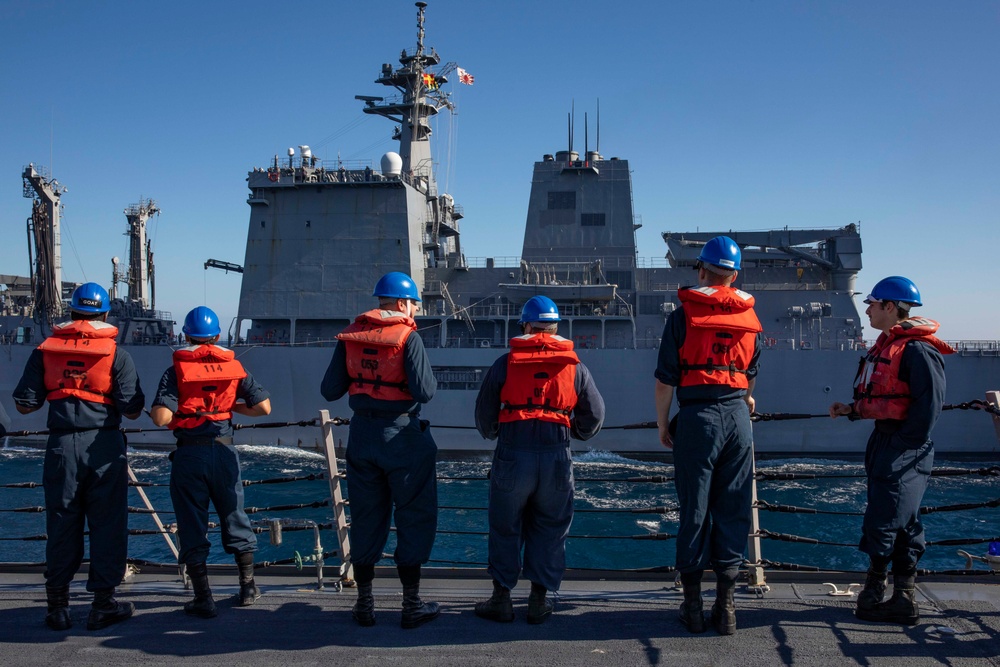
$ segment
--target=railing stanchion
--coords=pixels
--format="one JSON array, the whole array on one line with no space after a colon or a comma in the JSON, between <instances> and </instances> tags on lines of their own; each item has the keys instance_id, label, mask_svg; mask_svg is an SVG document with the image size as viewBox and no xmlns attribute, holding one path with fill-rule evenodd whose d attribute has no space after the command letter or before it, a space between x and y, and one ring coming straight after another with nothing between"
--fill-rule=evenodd
<instances>
[{"instance_id":1,"label":"railing stanchion","mask_svg":"<svg viewBox=\"0 0 1000 667\"><path fill-rule=\"evenodd\" d=\"M341 569L341 581L345 583L353 581L353 568L351 564L351 556L348 526L345 510L345 504L340 482L340 475L336 456L333 429L334 423L330 418L328 410L320 410L319 415L322 428L323 438L333 510L333 518L337 534L339 550L342 562Z\"/></svg>"},{"instance_id":2,"label":"railing stanchion","mask_svg":"<svg viewBox=\"0 0 1000 667\"><path fill-rule=\"evenodd\" d=\"M748 545L748 552L750 564L748 568L748 588L755 591L764 591L768 590L765 579L764 568L760 565L762 558L761 547L759 514L757 506L757 492L755 454L751 444L751 524Z\"/></svg>"},{"instance_id":3,"label":"railing stanchion","mask_svg":"<svg viewBox=\"0 0 1000 667\"><path fill-rule=\"evenodd\" d=\"M151 516L173 555L176 562L179 556L179 551L159 517L143 488L138 486L139 482L135 474L130 465L127 465L127 473L130 480L136 485L134 488L147 509L151 511ZM179 571L182 581L186 581L183 566L179 564Z\"/></svg>"}]
</instances>

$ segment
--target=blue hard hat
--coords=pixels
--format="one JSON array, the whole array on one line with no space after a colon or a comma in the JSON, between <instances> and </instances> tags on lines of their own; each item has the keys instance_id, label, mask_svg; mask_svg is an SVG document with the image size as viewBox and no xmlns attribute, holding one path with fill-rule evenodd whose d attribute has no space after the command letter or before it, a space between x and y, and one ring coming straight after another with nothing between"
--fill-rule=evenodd
<instances>
[{"instance_id":1,"label":"blue hard hat","mask_svg":"<svg viewBox=\"0 0 1000 667\"><path fill-rule=\"evenodd\" d=\"M741 249L731 238L723 235L712 238L703 247L697 261L713 265L724 269L737 271L741 269Z\"/></svg>"},{"instance_id":2,"label":"blue hard hat","mask_svg":"<svg viewBox=\"0 0 1000 667\"><path fill-rule=\"evenodd\" d=\"M215 337L221 333L218 317L214 311L205 306L198 306L190 311L185 318L182 331L186 335L192 338L206 339Z\"/></svg>"},{"instance_id":3,"label":"blue hard hat","mask_svg":"<svg viewBox=\"0 0 1000 667\"><path fill-rule=\"evenodd\" d=\"M530 298L524 305L518 323L523 324L535 322L557 322L561 321L557 305L548 297L539 295Z\"/></svg>"},{"instance_id":4,"label":"blue hard hat","mask_svg":"<svg viewBox=\"0 0 1000 667\"><path fill-rule=\"evenodd\" d=\"M372 296L381 297L413 300L418 302L421 301L417 288L412 278L407 274L400 272L390 272L381 277L374 288Z\"/></svg>"},{"instance_id":5,"label":"blue hard hat","mask_svg":"<svg viewBox=\"0 0 1000 667\"><path fill-rule=\"evenodd\" d=\"M907 278L900 276L891 276L881 280L872 288L871 293L863 300L866 303L890 301L907 303L916 306L922 306L920 292L914 283Z\"/></svg>"},{"instance_id":6,"label":"blue hard hat","mask_svg":"<svg viewBox=\"0 0 1000 667\"><path fill-rule=\"evenodd\" d=\"M74 290L71 300L71 310L76 312L93 314L110 312L110 299L106 289L95 283L89 282L81 285Z\"/></svg>"}]
</instances>

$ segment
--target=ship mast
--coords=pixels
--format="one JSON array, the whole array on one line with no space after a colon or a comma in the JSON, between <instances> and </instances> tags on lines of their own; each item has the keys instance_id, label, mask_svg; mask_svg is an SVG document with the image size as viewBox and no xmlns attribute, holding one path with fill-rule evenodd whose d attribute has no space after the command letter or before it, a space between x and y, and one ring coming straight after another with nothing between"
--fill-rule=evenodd
<instances>
[{"instance_id":1,"label":"ship mast","mask_svg":"<svg viewBox=\"0 0 1000 667\"><path fill-rule=\"evenodd\" d=\"M440 86L448 81L443 72L437 74L429 72L428 68L439 65L441 59L433 48L425 53L424 40L425 2L417 2L418 14L418 35L416 51L412 53L402 52L399 60L401 67L395 69L388 63L382 64L381 75L375 82L396 88L400 94L388 100L381 97L355 96L366 103L363 112L388 118L399 124L392 138L399 140L399 153L402 160L402 174L425 181L427 192L432 195L436 194L429 138L432 132L428 120L442 108L454 109L447 95Z\"/></svg>"},{"instance_id":2,"label":"ship mast","mask_svg":"<svg viewBox=\"0 0 1000 667\"><path fill-rule=\"evenodd\" d=\"M441 59L432 47L428 53L424 44L425 2L417 1L417 49L412 53L403 50L399 59L401 67L395 69L388 63L383 63L377 83L396 88L399 94L388 100L382 97L360 96L355 98L365 102L364 112L385 117L399 124L392 137L399 141L399 155L401 159L401 179L426 196L429 207L425 217L425 239L423 250L427 267L465 267L465 260L461 250L458 222L463 216L461 208L456 206L451 195L438 193L433 166L430 139L432 132L429 121L442 107L454 112L454 105L441 87L448 81L447 74L456 69L457 64L451 61L432 74L428 68L440 65Z\"/></svg>"},{"instance_id":3,"label":"ship mast","mask_svg":"<svg viewBox=\"0 0 1000 667\"><path fill-rule=\"evenodd\" d=\"M160 210L155 201L141 198L139 203L130 205L124 210L128 223L128 229L125 234L129 237L129 252L126 270L122 272L115 272L115 282L127 283L128 289L127 300L145 309L154 307L152 252L146 233L146 226L151 217L159 214Z\"/></svg>"},{"instance_id":4,"label":"ship mast","mask_svg":"<svg viewBox=\"0 0 1000 667\"><path fill-rule=\"evenodd\" d=\"M60 197L67 190L55 180L36 170L33 164L29 164L23 171L23 197L33 199L32 215L27 221L34 318L38 323L53 323L63 315L61 268L60 215L61 210Z\"/></svg>"}]
</instances>

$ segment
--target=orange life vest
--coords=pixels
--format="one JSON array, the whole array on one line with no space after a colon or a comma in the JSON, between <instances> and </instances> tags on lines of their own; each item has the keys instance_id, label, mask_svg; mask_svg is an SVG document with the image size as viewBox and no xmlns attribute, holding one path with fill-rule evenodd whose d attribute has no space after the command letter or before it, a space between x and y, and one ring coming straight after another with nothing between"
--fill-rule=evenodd
<instances>
[{"instance_id":1,"label":"orange life vest","mask_svg":"<svg viewBox=\"0 0 1000 667\"><path fill-rule=\"evenodd\" d=\"M556 335L537 333L514 338L510 342L511 350L508 356L506 379L500 393L501 407L499 423L536 419L570 426L570 415L578 400L575 384L576 366L579 362L571 341Z\"/></svg>"},{"instance_id":2,"label":"orange life vest","mask_svg":"<svg viewBox=\"0 0 1000 667\"><path fill-rule=\"evenodd\" d=\"M756 334L763 330L753 308L755 297L741 290L724 285L679 289L678 296L682 302L686 326L685 339L679 351L681 377L680 386L723 385L745 390L749 383L746 375L755 349Z\"/></svg>"},{"instance_id":3,"label":"orange life vest","mask_svg":"<svg viewBox=\"0 0 1000 667\"><path fill-rule=\"evenodd\" d=\"M404 350L407 339L417 327L413 319L395 311L373 309L358 316L353 323L336 337L346 345L347 372L353 380L348 390L350 395L363 394L379 400L395 401L400 400L412 401L413 397L408 388L404 362Z\"/></svg>"},{"instance_id":4,"label":"orange life vest","mask_svg":"<svg viewBox=\"0 0 1000 667\"><path fill-rule=\"evenodd\" d=\"M236 361L232 350L210 344L204 344L179 349L173 352L173 364L177 377L178 395L178 408L167 428L172 429L191 429L207 422L229 420L232 416L231 408L235 404L240 381L248 375L240 362Z\"/></svg>"},{"instance_id":5,"label":"orange life vest","mask_svg":"<svg viewBox=\"0 0 1000 667\"><path fill-rule=\"evenodd\" d=\"M50 401L67 398L72 396L88 401L105 405L114 405L110 394L112 387L112 373L118 328L101 321L89 320L74 320L55 325L51 336L41 343L38 348L43 354L44 383L48 393L46 398Z\"/></svg>"},{"instance_id":6,"label":"orange life vest","mask_svg":"<svg viewBox=\"0 0 1000 667\"><path fill-rule=\"evenodd\" d=\"M854 411L863 418L904 420L907 416L912 397L908 383L899 380L899 372L905 345L914 340L926 342L943 354L950 354L955 351L948 345L933 335L939 328L938 322L924 318L909 318L890 328L888 334L882 333L866 356L861 358L855 382L854 397Z\"/></svg>"}]
</instances>

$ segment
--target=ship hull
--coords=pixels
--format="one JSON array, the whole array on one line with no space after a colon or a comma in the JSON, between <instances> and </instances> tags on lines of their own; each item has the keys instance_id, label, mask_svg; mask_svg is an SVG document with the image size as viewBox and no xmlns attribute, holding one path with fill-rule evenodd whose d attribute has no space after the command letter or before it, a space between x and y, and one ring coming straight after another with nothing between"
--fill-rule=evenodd
<instances>
[{"instance_id":1,"label":"ship hull","mask_svg":"<svg viewBox=\"0 0 1000 667\"><path fill-rule=\"evenodd\" d=\"M578 353L593 375L607 405L606 429L591 441L572 443L576 451L596 450L650 455L665 454L654 428L623 429L619 427L654 421L653 387L656 350L581 349ZM814 350L763 350L756 394L758 413L825 414L831 402L847 401L857 362L858 352ZM238 358L271 394L272 415L256 422L298 422L316 418L320 410L328 410L331 417L351 417L346 397L330 404L319 395L319 387L331 355L331 347L237 347ZM871 424L819 417L782 421L765 421L754 424L755 446L759 453L803 456L863 453ZM490 452L495 443L484 439L473 429L476 389L440 389L421 415L431 421L436 442L442 452ZM943 413L932 434L938 453L983 455L1000 451L992 417L981 411L953 409ZM946 402L953 405L984 398L992 378L1000 377L1000 357L950 355L946 361L948 384ZM2 362L0 398L11 417L13 430L40 430L45 428L45 409L30 415L16 415L10 395L32 350L31 346L9 346ZM313 426L239 430L236 442L311 447L319 443L320 430ZM128 346L150 404L163 371L170 363L171 348L163 346ZM428 349L434 367L489 367L504 350L499 348ZM133 446L156 446L173 443L171 434L157 429L145 415L125 427L150 429L128 435ZM346 445L347 427L334 427L338 448ZM253 420L237 417L237 423L254 424Z\"/></svg>"}]
</instances>

